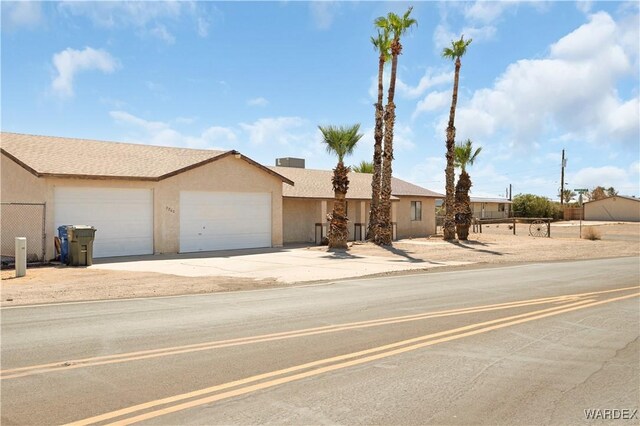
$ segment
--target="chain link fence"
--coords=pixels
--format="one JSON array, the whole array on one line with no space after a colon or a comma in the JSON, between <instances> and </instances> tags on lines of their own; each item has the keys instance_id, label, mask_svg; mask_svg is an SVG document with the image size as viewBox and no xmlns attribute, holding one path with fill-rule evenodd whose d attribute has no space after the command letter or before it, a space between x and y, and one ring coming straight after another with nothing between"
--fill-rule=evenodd
<instances>
[{"instance_id":1,"label":"chain link fence","mask_svg":"<svg viewBox=\"0 0 640 426\"><path fill-rule=\"evenodd\" d=\"M6 203L4 202L0 204L0 232L1 236L0 240L2 264L13 263L15 256L15 237L25 237L27 241L27 262L45 262L45 256L46 239L45 230L45 220L46 208L44 203Z\"/></svg>"}]
</instances>

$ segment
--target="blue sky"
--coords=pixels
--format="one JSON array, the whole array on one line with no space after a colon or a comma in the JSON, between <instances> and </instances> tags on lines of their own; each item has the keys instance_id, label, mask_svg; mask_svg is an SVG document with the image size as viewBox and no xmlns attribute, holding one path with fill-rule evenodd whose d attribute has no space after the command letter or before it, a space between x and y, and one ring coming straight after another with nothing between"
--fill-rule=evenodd
<instances>
[{"instance_id":1,"label":"blue sky","mask_svg":"<svg viewBox=\"0 0 640 426\"><path fill-rule=\"evenodd\" d=\"M2 2L2 131L198 148L235 149L268 166L278 157L304 157L308 168L332 168L337 160L325 152L316 125L360 123L365 134L348 165L372 158L374 114L372 105L376 96L377 57L368 38L374 34L373 19L390 11L401 13L412 3L419 25L402 40L404 49L399 61L394 175L437 191L444 191L445 128L451 97L453 64L439 57L442 49L461 34L474 39L462 64L456 128L458 142L470 138L484 150L470 171L475 196L500 196L511 183L514 192L556 197L560 182L560 154L564 147L568 159L565 179L569 188L615 187L622 194L640 196L639 2L348 2Z\"/></svg>"}]
</instances>

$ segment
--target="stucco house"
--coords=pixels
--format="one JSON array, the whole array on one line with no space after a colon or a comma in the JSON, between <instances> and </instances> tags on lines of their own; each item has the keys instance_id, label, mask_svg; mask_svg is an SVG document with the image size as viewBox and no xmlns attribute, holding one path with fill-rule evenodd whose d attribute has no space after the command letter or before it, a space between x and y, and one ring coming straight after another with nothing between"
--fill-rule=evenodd
<instances>
[{"instance_id":1,"label":"stucco house","mask_svg":"<svg viewBox=\"0 0 640 426\"><path fill-rule=\"evenodd\" d=\"M235 151L199 150L2 132L0 141L1 207L2 255L13 253L14 236L25 236L30 257L47 260L55 257L54 238L60 225L93 225L97 230L94 246L94 257L137 255L283 246L284 243L312 243L321 241L327 230L326 214L333 208L332 171L282 167L266 167ZM435 199L443 196L399 179L393 178L392 219L396 238L420 237L435 233ZM371 194L371 174L349 173L351 184L347 199L350 222L350 239L364 239ZM40 209L38 215L32 215L33 206Z\"/></svg>"},{"instance_id":2,"label":"stucco house","mask_svg":"<svg viewBox=\"0 0 640 426\"><path fill-rule=\"evenodd\" d=\"M584 216L585 220L609 221L619 221L640 222L640 199L618 195L598 200L590 201L584 203Z\"/></svg>"},{"instance_id":3,"label":"stucco house","mask_svg":"<svg viewBox=\"0 0 640 426\"><path fill-rule=\"evenodd\" d=\"M54 239L59 225L78 224L94 225L97 229L93 256L99 257L279 246L283 244L282 186L294 185L291 180L235 151L198 150L9 133L2 132L1 147L1 185L3 244L2 250L12 252L13 239L8 237L7 223L19 222L20 210L5 209L6 203L44 203L46 210L44 217L44 255L47 260L54 257Z\"/></svg>"},{"instance_id":4,"label":"stucco house","mask_svg":"<svg viewBox=\"0 0 640 426\"><path fill-rule=\"evenodd\" d=\"M473 212L473 217L477 219L495 219L508 218L510 215L512 201L508 199L494 198L470 197L470 205Z\"/></svg>"},{"instance_id":5,"label":"stucco house","mask_svg":"<svg viewBox=\"0 0 640 426\"><path fill-rule=\"evenodd\" d=\"M332 210L334 197L331 180L333 174L332 170L315 170L302 167L276 167L269 168L277 173L295 182L295 186L283 185L284 243L305 242L310 243L319 241L327 232L327 214ZM435 201L443 195L394 177L392 181L392 221L395 239L421 237L436 234L435 212ZM372 174L350 172L348 176L350 182L347 194L347 215L350 221L348 227L350 240L363 240L366 236L366 230L369 219ZM305 163L301 160L294 164L300 165ZM283 164L278 160L275 164Z\"/></svg>"}]
</instances>

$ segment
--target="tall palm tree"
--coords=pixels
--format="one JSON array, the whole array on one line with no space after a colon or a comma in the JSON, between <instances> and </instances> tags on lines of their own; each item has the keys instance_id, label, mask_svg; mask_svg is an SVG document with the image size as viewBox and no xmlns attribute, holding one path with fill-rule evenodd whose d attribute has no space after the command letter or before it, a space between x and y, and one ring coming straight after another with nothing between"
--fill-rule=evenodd
<instances>
[{"instance_id":1,"label":"tall palm tree","mask_svg":"<svg viewBox=\"0 0 640 426\"><path fill-rule=\"evenodd\" d=\"M460 40L452 41L452 47L443 49L442 56L455 61L455 70L453 92L448 124L446 131L446 164L445 175L446 185L445 208L445 217L443 227L443 237L446 241L455 239L455 227L454 210L455 206L454 183L455 176L454 167L454 155L455 137L456 131L454 123L460 70L461 64L460 58L466 53L467 48L473 39L465 40L463 35Z\"/></svg>"},{"instance_id":2,"label":"tall palm tree","mask_svg":"<svg viewBox=\"0 0 640 426\"><path fill-rule=\"evenodd\" d=\"M378 94L377 101L375 105L375 120L374 143L372 187L372 195L369 216L369 222L367 232L367 239L373 240L378 221L381 183L383 130L384 128L383 116L384 112L383 97L384 92L383 81L384 65L391 58L390 47L390 35L388 27L379 28L377 37L371 37L371 41L376 51L379 52L378 75Z\"/></svg>"},{"instance_id":3,"label":"tall palm tree","mask_svg":"<svg viewBox=\"0 0 640 426\"><path fill-rule=\"evenodd\" d=\"M323 141L326 145L327 152L334 154L338 157L338 162L336 167L333 171L332 183L335 196L335 200L332 213L327 217L330 221L328 234L329 248L339 248L346 249L348 234L346 211L346 198L349 182L348 176L349 168L344 166L344 157L352 153L357 143L363 136L359 131L360 125L356 124L352 126L318 126L323 136Z\"/></svg>"},{"instance_id":4,"label":"tall palm tree","mask_svg":"<svg viewBox=\"0 0 640 426\"><path fill-rule=\"evenodd\" d=\"M417 25L417 21L410 16L413 7L409 7L406 13L401 17L391 12L386 17L380 17L375 20L376 26L383 30L387 29L393 36L390 46L392 58L392 64L388 96L383 118L384 124L384 139L383 162L381 178L381 191L377 230L373 240L379 245L392 245L391 204L391 183L392 177L393 143L395 116L395 106L394 102L398 57L402 51L400 39L412 26Z\"/></svg>"},{"instance_id":5,"label":"tall palm tree","mask_svg":"<svg viewBox=\"0 0 640 426\"><path fill-rule=\"evenodd\" d=\"M350 167L352 171L358 173L367 173L371 174L374 173L374 165L372 162L368 162L364 160L362 160L358 165Z\"/></svg>"},{"instance_id":6,"label":"tall palm tree","mask_svg":"<svg viewBox=\"0 0 640 426\"><path fill-rule=\"evenodd\" d=\"M456 145L454 151L454 166L460 168L461 172L455 188L455 223L456 231L460 240L467 240L472 218L472 212L470 205L469 191L472 185L470 177L465 167L473 165L477 157L483 149L479 146L474 152L471 139L467 139L465 143Z\"/></svg>"}]
</instances>

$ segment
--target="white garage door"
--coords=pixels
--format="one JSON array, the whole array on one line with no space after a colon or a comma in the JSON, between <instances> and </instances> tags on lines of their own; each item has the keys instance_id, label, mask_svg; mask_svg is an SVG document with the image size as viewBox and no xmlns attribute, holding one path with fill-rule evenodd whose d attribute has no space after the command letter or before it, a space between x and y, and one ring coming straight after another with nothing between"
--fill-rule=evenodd
<instances>
[{"instance_id":1,"label":"white garage door","mask_svg":"<svg viewBox=\"0 0 640 426\"><path fill-rule=\"evenodd\" d=\"M232 249L267 247L271 247L271 195L267 193L238 193L216 192L182 191L180 195L180 252L189 252Z\"/></svg>"},{"instance_id":2,"label":"white garage door","mask_svg":"<svg viewBox=\"0 0 640 426\"><path fill-rule=\"evenodd\" d=\"M54 194L55 205L54 212L55 231L57 236L57 227L63 225L91 225L97 229L94 244L94 257L103 257L148 254L153 254L153 198L151 189L92 188L88 187L57 187Z\"/></svg>"}]
</instances>

